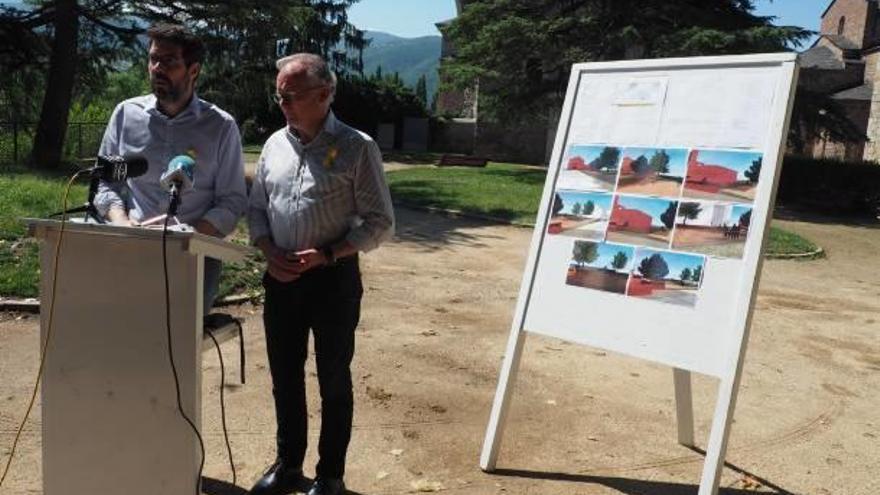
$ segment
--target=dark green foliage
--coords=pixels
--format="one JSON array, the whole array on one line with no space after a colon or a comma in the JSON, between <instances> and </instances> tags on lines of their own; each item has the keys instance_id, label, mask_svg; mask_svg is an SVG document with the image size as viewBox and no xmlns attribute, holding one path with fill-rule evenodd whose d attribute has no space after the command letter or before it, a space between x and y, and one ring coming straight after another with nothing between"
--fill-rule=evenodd
<instances>
[{"instance_id":1,"label":"dark green foliage","mask_svg":"<svg viewBox=\"0 0 880 495\"><path fill-rule=\"evenodd\" d=\"M600 153L599 157L594 161L593 168L596 170L600 170L604 168L613 171L617 169L617 163L621 152L619 148L609 147L605 147Z\"/></svg>"},{"instance_id":2,"label":"dark green foliage","mask_svg":"<svg viewBox=\"0 0 880 495\"><path fill-rule=\"evenodd\" d=\"M777 200L781 203L822 214L837 215L865 216L874 219L880 212L880 165L874 162L845 162L828 159L821 160L789 155L785 157L780 179Z\"/></svg>"},{"instance_id":3,"label":"dark green foliage","mask_svg":"<svg viewBox=\"0 0 880 495\"><path fill-rule=\"evenodd\" d=\"M348 124L374 136L379 123L394 123L397 127L395 136L402 136L402 123L404 117L427 117L425 108L410 88L403 85L399 78L389 77L378 80L374 78L365 79L355 76L340 77L336 98L333 105L334 111L339 118Z\"/></svg>"},{"instance_id":4,"label":"dark green foliage","mask_svg":"<svg viewBox=\"0 0 880 495\"><path fill-rule=\"evenodd\" d=\"M745 171L744 175L748 179L750 183L754 184L757 183L759 178L762 164L762 156L753 161L749 169Z\"/></svg>"},{"instance_id":5,"label":"dark green foliage","mask_svg":"<svg viewBox=\"0 0 880 495\"><path fill-rule=\"evenodd\" d=\"M499 120L546 121L548 108L560 107L572 63L641 58L771 52L784 51L808 38L811 32L798 27L781 27L772 25L772 18L755 15L752 0L690 0L673 2L657 0L579 0L560 2L553 0L488 0L470 3L444 31L456 48L456 58L441 65L441 74L447 84L462 89L472 86L477 78L481 82L481 115Z\"/></svg>"},{"instance_id":6,"label":"dark green foliage","mask_svg":"<svg viewBox=\"0 0 880 495\"><path fill-rule=\"evenodd\" d=\"M585 215L589 215L593 213L595 209L595 205L593 201L589 200L588 200L586 204L585 203L581 212Z\"/></svg>"},{"instance_id":7,"label":"dark green foliage","mask_svg":"<svg viewBox=\"0 0 880 495\"><path fill-rule=\"evenodd\" d=\"M738 224L744 227L748 227L750 226L750 222L752 211L753 210L750 210L742 214L738 220Z\"/></svg>"},{"instance_id":8,"label":"dark green foliage","mask_svg":"<svg viewBox=\"0 0 880 495\"><path fill-rule=\"evenodd\" d=\"M557 192L554 195L554 199L552 207L552 215L557 216L564 208L564 203L562 199Z\"/></svg>"},{"instance_id":9,"label":"dark green foliage","mask_svg":"<svg viewBox=\"0 0 880 495\"><path fill-rule=\"evenodd\" d=\"M595 242L580 241L576 241L573 250L573 258L579 268L584 264L590 264L598 258L598 246Z\"/></svg>"},{"instance_id":10,"label":"dark green foliage","mask_svg":"<svg viewBox=\"0 0 880 495\"><path fill-rule=\"evenodd\" d=\"M624 252L620 251L615 254L615 255L611 263L611 267L616 270L620 270L624 268L628 260L628 256Z\"/></svg>"},{"instance_id":11,"label":"dark green foliage","mask_svg":"<svg viewBox=\"0 0 880 495\"><path fill-rule=\"evenodd\" d=\"M639 273L646 279L659 281L664 279L669 272L668 264L660 253L655 253L641 261L638 268Z\"/></svg>"},{"instance_id":12,"label":"dark green foliage","mask_svg":"<svg viewBox=\"0 0 880 495\"><path fill-rule=\"evenodd\" d=\"M702 276L702 269L703 271L702 265L697 265L692 271L692 275L691 280L696 283L700 283Z\"/></svg>"},{"instance_id":13,"label":"dark green foliage","mask_svg":"<svg viewBox=\"0 0 880 495\"><path fill-rule=\"evenodd\" d=\"M669 172L668 164L670 160L669 155L663 150L658 150L651 158L649 162L650 168L653 171L659 174L664 174Z\"/></svg>"},{"instance_id":14,"label":"dark green foliage","mask_svg":"<svg viewBox=\"0 0 880 495\"><path fill-rule=\"evenodd\" d=\"M678 202L676 201L671 201L667 209L661 214L660 218L662 222L667 229L671 229L673 228Z\"/></svg>"},{"instance_id":15,"label":"dark green foliage","mask_svg":"<svg viewBox=\"0 0 880 495\"><path fill-rule=\"evenodd\" d=\"M680 207L678 211L678 216L684 218L682 223L686 225L686 220L693 220L697 218L702 209L699 203L695 202L682 202Z\"/></svg>"},{"instance_id":16,"label":"dark green foliage","mask_svg":"<svg viewBox=\"0 0 880 495\"><path fill-rule=\"evenodd\" d=\"M681 272L679 277L683 282L690 281L693 275L691 269L686 267Z\"/></svg>"},{"instance_id":17,"label":"dark green foliage","mask_svg":"<svg viewBox=\"0 0 880 495\"><path fill-rule=\"evenodd\" d=\"M651 171L651 168L648 159L643 155L639 155L631 164L632 170L638 175L642 175L646 174Z\"/></svg>"}]
</instances>

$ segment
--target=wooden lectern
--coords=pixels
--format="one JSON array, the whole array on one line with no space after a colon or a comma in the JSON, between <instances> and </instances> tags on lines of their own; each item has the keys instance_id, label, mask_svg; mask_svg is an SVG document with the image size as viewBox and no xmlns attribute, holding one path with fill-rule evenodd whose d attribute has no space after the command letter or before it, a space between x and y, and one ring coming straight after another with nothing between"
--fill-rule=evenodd
<instances>
[{"instance_id":1,"label":"wooden lectern","mask_svg":"<svg viewBox=\"0 0 880 495\"><path fill-rule=\"evenodd\" d=\"M200 454L195 434L179 413L167 342L161 230L70 222L65 225L57 274L52 336L47 349L42 385L43 495L86 495L120 493L131 495L183 495L194 494ZM167 242L172 341L184 412L200 429L201 425L201 374L204 256L227 261L241 261L250 249L194 232L168 231ZM30 232L41 241L41 343L45 342L50 317L55 251L61 225L59 221L27 219Z\"/></svg>"}]
</instances>

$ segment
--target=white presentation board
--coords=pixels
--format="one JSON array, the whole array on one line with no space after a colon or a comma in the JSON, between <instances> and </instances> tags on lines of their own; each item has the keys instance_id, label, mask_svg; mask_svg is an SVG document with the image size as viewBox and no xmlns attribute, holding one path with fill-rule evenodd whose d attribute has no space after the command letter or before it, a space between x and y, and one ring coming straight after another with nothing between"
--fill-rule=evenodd
<instances>
[{"instance_id":1,"label":"white presentation board","mask_svg":"<svg viewBox=\"0 0 880 495\"><path fill-rule=\"evenodd\" d=\"M582 64L573 66L496 396L481 462L483 469L493 470L506 408L525 330L673 366L675 370L681 443L693 444L688 370L721 378L713 435L716 449L707 449L707 466L721 460L734 404L761 259L761 249L768 230L796 80L796 54L782 54L664 59ZM703 485L715 483L702 494L717 490L718 469L705 469Z\"/></svg>"}]
</instances>

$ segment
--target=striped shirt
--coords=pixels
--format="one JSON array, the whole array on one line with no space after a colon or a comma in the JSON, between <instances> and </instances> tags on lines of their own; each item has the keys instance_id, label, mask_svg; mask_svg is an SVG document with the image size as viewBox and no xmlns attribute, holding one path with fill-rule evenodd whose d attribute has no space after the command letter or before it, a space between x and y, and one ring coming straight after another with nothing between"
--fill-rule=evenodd
<instances>
[{"instance_id":1,"label":"striped shirt","mask_svg":"<svg viewBox=\"0 0 880 495\"><path fill-rule=\"evenodd\" d=\"M265 144L258 162L250 193L248 219L251 242L268 235L275 245L286 250L316 249L345 239L360 251L370 251L391 237L394 229L394 218L390 195L385 181L381 154L375 142L367 135L342 123L330 111L319 134L307 144L303 144L297 136L286 127L274 133Z\"/></svg>"},{"instance_id":2,"label":"striped shirt","mask_svg":"<svg viewBox=\"0 0 880 495\"><path fill-rule=\"evenodd\" d=\"M166 171L169 161L177 155L192 153L195 161L193 187L181 192L181 202L177 217L183 223L192 224L201 219L206 220L224 235L230 234L247 209L247 196L240 136L235 120L224 111L194 94L190 103L182 112L172 118L161 113L156 105L156 97L151 94L126 100L115 108L105 132L99 153L125 156L140 155L148 160L148 168L145 174L122 183L101 183L94 203L100 214L105 215L112 206L125 208L132 220L141 221L168 212L169 194L160 184L160 176Z\"/></svg>"}]
</instances>

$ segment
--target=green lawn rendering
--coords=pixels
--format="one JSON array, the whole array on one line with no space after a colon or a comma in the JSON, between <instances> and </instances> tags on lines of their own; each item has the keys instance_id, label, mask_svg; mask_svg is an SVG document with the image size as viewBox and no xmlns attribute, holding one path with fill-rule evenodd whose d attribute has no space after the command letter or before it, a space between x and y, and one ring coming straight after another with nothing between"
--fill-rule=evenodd
<instances>
[{"instance_id":1,"label":"green lawn rendering","mask_svg":"<svg viewBox=\"0 0 880 495\"><path fill-rule=\"evenodd\" d=\"M484 168L456 167L412 166L386 172L393 197L398 204L438 208L529 225L534 224L546 173L544 168L491 162ZM26 170L8 170L0 174L0 297L26 298L38 296L39 266L37 240L27 237L25 225L20 219L27 217L42 218L60 210L67 177L57 174L41 174ZM224 265L219 298L235 294L258 297L261 291L260 279L265 265L261 253L255 250L244 262ZM812 242L791 232L772 227L766 252L772 254L813 252L817 248ZM87 186L83 179L72 186L68 207L83 205L87 196ZM242 219L231 240L242 245L247 243L247 224Z\"/></svg>"}]
</instances>

